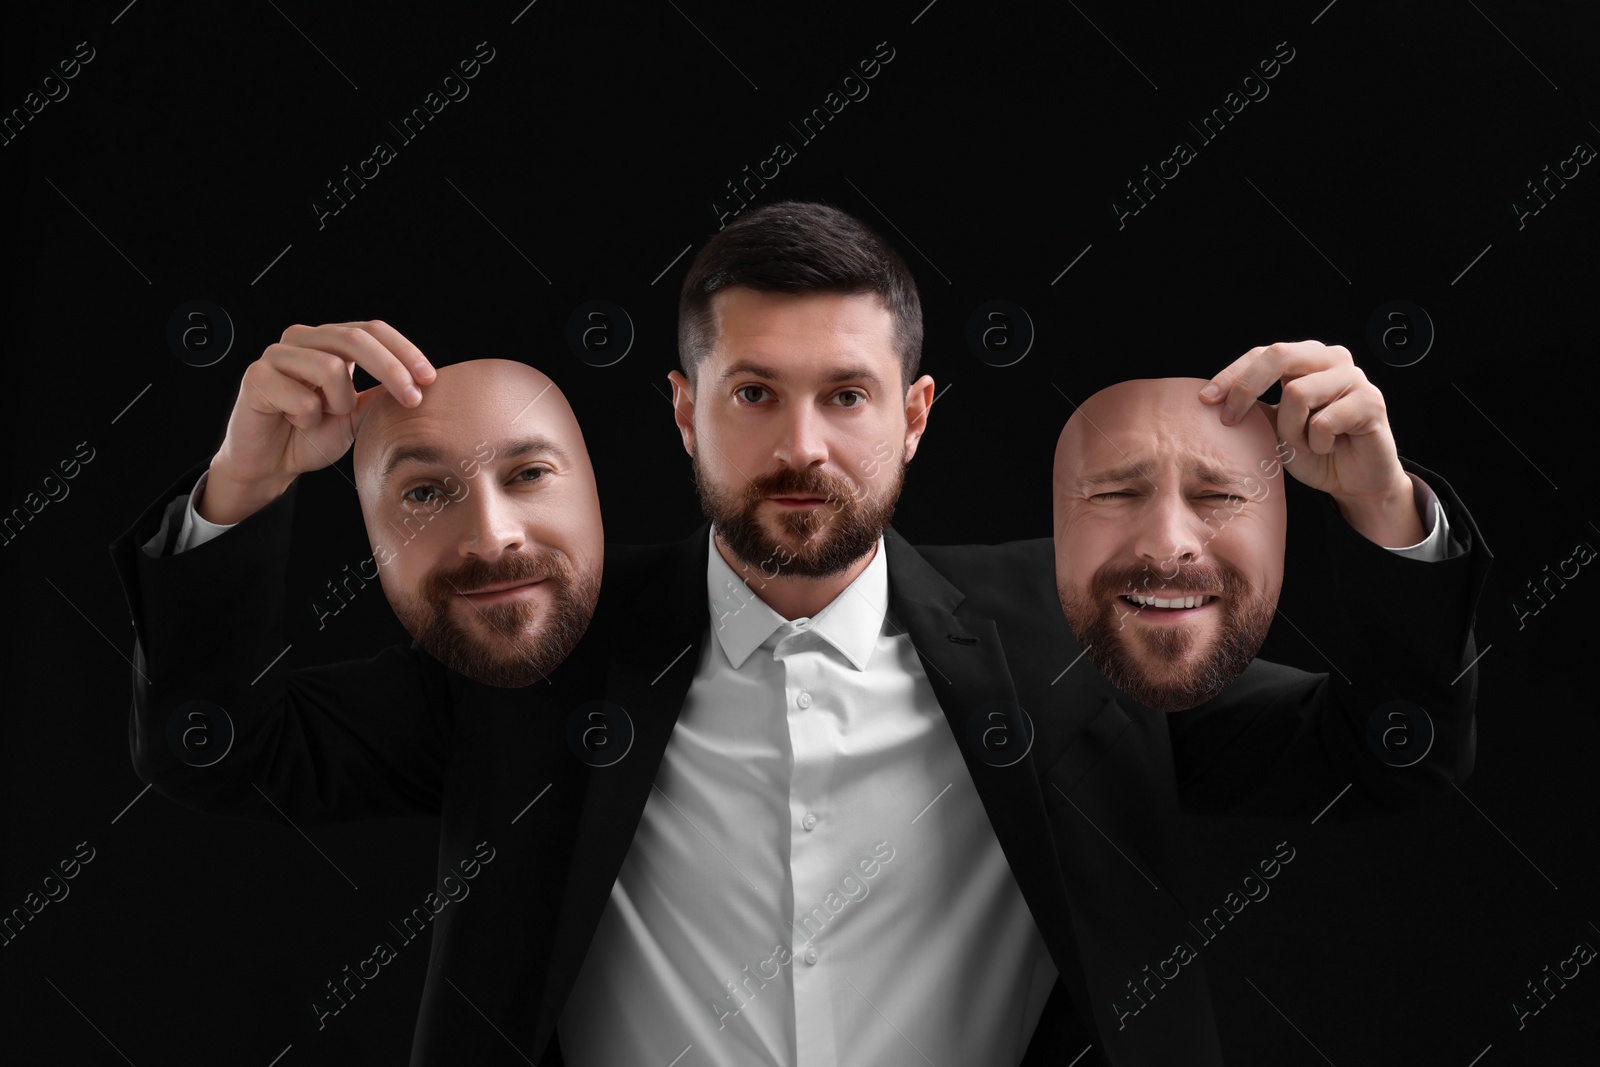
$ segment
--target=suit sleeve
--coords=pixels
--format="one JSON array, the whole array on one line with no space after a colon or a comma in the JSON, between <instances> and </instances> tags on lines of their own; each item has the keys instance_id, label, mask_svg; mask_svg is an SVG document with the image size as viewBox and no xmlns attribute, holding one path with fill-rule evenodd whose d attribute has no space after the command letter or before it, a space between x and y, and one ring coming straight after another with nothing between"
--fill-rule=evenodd
<instances>
[{"instance_id":1,"label":"suit sleeve","mask_svg":"<svg viewBox=\"0 0 1600 1067\"><path fill-rule=\"evenodd\" d=\"M1438 560L1417 559L1373 544L1350 527L1327 498L1327 575L1316 591L1333 624L1319 632L1318 650L1329 666L1325 673L1312 673L1259 660L1219 696L1196 708L1167 716L1180 801L1185 810L1284 817L1358 818L1412 807L1468 779L1474 759L1478 651L1473 636L1476 608L1492 557L1470 515L1445 480L1406 459L1402 465L1429 485L1448 519L1450 555Z\"/></svg>"},{"instance_id":2,"label":"suit sleeve","mask_svg":"<svg viewBox=\"0 0 1600 1067\"><path fill-rule=\"evenodd\" d=\"M453 705L446 672L414 644L390 647L369 658L294 670L285 667L285 583L297 483L274 502L214 538L173 554L190 489L207 466L201 463L185 474L109 548L133 618L135 637L130 746L137 775L167 797L187 807L240 817L277 819L274 806L298 825L358 818L438 814Z\"/></svg>"}]
</instances>

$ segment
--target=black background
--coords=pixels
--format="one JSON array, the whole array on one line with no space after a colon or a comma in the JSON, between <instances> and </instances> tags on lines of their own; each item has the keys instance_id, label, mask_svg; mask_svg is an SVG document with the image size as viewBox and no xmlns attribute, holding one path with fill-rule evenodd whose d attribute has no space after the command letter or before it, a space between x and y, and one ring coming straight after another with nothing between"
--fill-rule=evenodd
<instances>
[{"instance_id":1,"label":"black background","mask_svg":"<svg viewBox=\"0 0 1600 1067\"><path fill-rule=\"evenodd\" d=\"M1496 557L1477 626L1481 679L1477 771L1463 789L1410 816L1356 825L1193 820L1192 899L1206 909L1282 839L1297 858L1204 954L1230 1064L1543 1064L1593 1056L1600 981L1590 965L1519 1031L1511 1001L1581 940L1600 947L1592 754L1600 737L1590 684L1592 563L1520 626L1511 604L1526 582L1600 540L1592 490L1594 242L1599 179L1587 165L1520 227L1513 201L1582 141L1599 146L1594 28L1579 5L1310 3L1006 6L955 1L760 6L700 0L601 7L551 0L429 6L111 2L8 11L0 105L8 115L83 40L95 57L0 150L8 256L6 401L13 435L0 509L22 508L83 441L94 458L0 548L10 592L0 908L9 913L82 840L96 857L0 954L3 1054L14 1063L404 1063L427 953L413 946L319 1032L309 1000L433 887L437 825L396 819L313 829L216 819L142 793L126 747L132 634L106 544L220 440L244 367L289 324L383 317L441 363L485 355L527 360L556 378L584 423L611 541L676 539L700 516L667 399L684 250L714 232L724 185L789 141L797 153L758 199L822 199L861 216L903 250L924 294L925 366L941 390L895 521L913 543L991 542L1049 535L1048 465L1073 401L1126 376L1210 375L1256 344L1310 338L1347 346L1387 398L1398 447L1458 489ZM406 638L374 583L319 631L310 603L340 570L370 557L346 460L302 480L290 576L290 667L349 659ZM1290 572L1265 657L1320 671L1320 613L1316 499L1292 492ZM620 363L594 368L567 348L567 316L590 298L625 307L638 335ZM1020 363L991 367L966 346L968 316L992 298L1026 307L1038 336ZM222 306L237 333L225 358L196 368L167 345L168 318L195 298ZM1424 308L1438 334L1420 363L1392 367L1366 339L1373 311L1395 299ZM409 145L388 129L484 40L495 57ZM1210 144L1189 129L1282 42L1295 56ZM882 42L895 56L810 144L790 129ZM383 138L398 156L320 227L311 203ZM1120 227L1112 203L1183 138L1197 157Z\"/></svg>"}]
</instances>

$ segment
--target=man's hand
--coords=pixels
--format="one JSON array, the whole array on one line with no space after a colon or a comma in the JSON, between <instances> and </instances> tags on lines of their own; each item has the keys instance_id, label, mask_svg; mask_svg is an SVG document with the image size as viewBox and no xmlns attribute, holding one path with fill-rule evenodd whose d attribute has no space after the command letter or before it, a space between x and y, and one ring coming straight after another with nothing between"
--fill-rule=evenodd
<instances>
[{"instance_id":1,"label":"man's hand","mask_svg":"<svg viewBox=\"0 0 1600 1067\"><path fill-rule=\"evenodd\" d=\"M1199 396L1203 402L1221 406L1223 423L1234 426L1273 383L1282 381L1282 395L1278 405L1260 404L1286 448L1283 466L1302 483L1331 494L1344 518L1365 537L1384 547L1407 547L1424 540L1425 532L1414 502L1413 485L1400 464L1381 393L1354 364L1349 349L1311 340L1253 348L1216 375Z\"/></svg>"},{"instance_id":2,"label":"man's hand","mask_svg":"<svg viewBox=\"0 0 1600 1067\"><path fill-rule=\"evenodd\" d=\"M368 410L384 389L411 408L422 402L418 383L433 382L436 373L419 349L390 325L374 320L312 327L293 325L245 371L223 444L211 462L207 484L198 507L202 518L220 524L235 524L281 495L299 474L333 464L348 451ZM381 383L357 394L352 381L358 364Z\"/></svg>"}]
</instances>

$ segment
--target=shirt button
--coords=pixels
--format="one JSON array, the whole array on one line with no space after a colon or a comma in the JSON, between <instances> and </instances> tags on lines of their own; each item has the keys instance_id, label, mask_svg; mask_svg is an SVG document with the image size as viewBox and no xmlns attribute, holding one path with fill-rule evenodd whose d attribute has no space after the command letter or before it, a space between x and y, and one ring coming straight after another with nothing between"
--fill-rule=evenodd
<instances>
[{"instance_id":1,"label":"shirt button","mask_svg":"<svg viewBox=\"0 0 1600 1067\"><path fill-rule=\"evenodd\" d=\"M802 709L810 708L812 701L811 695L806 691L801 690L797 698L797 704Z\"/></svg>"},{"instance_id":2,"label":"shirt button","mask_svg":"<svg viewBox=\"0 0 1600 1067\"><path fill-rule=\"evenodd\" d=\"M816 964L818 960L818 952L813 948L809 948L805 954L805 962L810 965Z\"/></svg>"},{"instance_id":3,"label":"shirt button","mask_svg":"<svg viewBox=\"0 0 1600 1067\"><path fill-rule=\"evenodd\" d=\"M802 824L805 830L810 831L814 829L818 821L816 816L812 813L807 813L802 820Z\"/></svg>"}]
</instances>

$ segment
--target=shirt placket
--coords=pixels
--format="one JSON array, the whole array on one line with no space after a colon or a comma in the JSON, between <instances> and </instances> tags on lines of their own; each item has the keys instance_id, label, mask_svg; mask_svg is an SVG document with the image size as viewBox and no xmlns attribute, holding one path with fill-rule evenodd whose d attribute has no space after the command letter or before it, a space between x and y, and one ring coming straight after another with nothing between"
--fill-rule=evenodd
<instances>
[{"instance_id":1,"label":"shirt placket","mask_svg":"<svg viewBox=\"0 0 1600 1067\"><path fill-rule=\"evenodd\" d=\"M826 928L810 918L829 890L838 835L829 809L827 787L832 778L838 736L824 685L828 654L818 636L803 624L794 623L794 631L780 640L773 653L784 668L786 710L794 762L790 785L790 864L794 909L791 936L797 1067L832 1067L836 1049Z\"/></svg>"}]
</instances>

